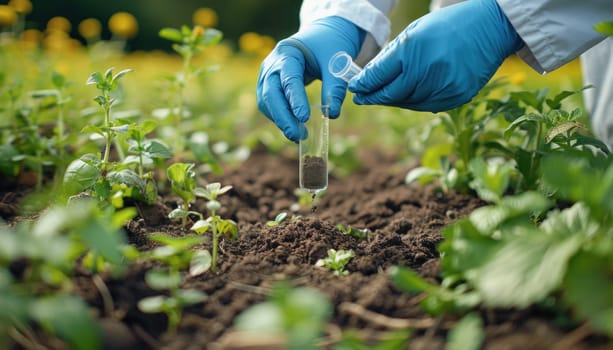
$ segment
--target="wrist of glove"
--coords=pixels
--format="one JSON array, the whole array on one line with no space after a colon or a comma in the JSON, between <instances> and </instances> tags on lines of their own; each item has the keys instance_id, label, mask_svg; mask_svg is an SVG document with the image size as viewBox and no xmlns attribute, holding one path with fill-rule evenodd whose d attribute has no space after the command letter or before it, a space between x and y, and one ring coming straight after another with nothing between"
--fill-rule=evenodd
<instances>
[{"instance_id":1,"label":"wrist of glove","mask_svg":"<svg viewBox=\"0 0 613 350\"><path fill-rule=\"evenodd\" d=\"M395 106L416 110L436 112L451 109L470 101L494 74L505 58L517 51L523 46L523 42L510 23L495 0L474 0L467 1L444 8L424 16L411 24L373 59L349 84L349 90L355 93L354 102L358 104L375 104Z\"/></svg>"},{"instance_id":2,"label":"wrist of glove","mask_svg":"<svg viewBox=\"0 0 613 350\"><path fill-rule=\"evenodd\" d=\"M322 104L329 104L330 117L335 118L340 114L340 109L346 93L346 83L340 79L334 77L327 71L328 59L338 51L344 50L354 57L358 54L366 32L341 17L326 17L314 21L289 38L280 41L275 48L263 62L260 69L256 92L259 109L280 128L288 139L297 142L304 133L300 131L299 123L308 120L310 113L309 103L304 86L315 79L322 79L322 90L321 94Z\"/></svg>"}]
</instances>

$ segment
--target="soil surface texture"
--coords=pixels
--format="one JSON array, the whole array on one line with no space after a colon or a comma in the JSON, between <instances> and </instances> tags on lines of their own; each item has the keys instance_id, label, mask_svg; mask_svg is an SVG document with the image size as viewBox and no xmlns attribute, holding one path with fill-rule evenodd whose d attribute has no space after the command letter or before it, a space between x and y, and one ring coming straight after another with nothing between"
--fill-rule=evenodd
<instances>
[{"instance_id":1,"label":"soil surface texture","mask_svg":"<svg viewBox=\"0 0 613 350\"><path fill-rule=\"evenodd\" d=\"M105 331L105 349L275 349L273 342L261 344L261 339L248 339L233 329L234 318L250 306L267 299L272 286L279 281L288 281L291 285L313 288L323 293L334 306L333 316L320 342L323 349L340 340L341 331L356 329L359 336L374 342L387 332L405 324L414 324L408 349L443 349L450 329L458 319L451 316L434 318L424 313L419 304L424 295L402 292L393 285L388 276L388 269L396 265L407 266L434 282L439 281L440 270L437 246L442 240L440 232L444 226L469 213L483 203L471 195L439 192L435 186L405 185L404 178L411 165L400 164L399 159L384 153L369 153L360 156L364 168L341 180L331 175L327 192L318 200L315 212L310 206L297 209L298 159L256 152L237 168L228 169L222 177L205 176L207 181L217 181L234 187L219 198L222 208L218 213L221 217L237 221L240 235L237 240L221 239L218 273L208 272L196 277L186 277L185 287L203 291L209 296L203 303L188 307L175 334L165 334L166 318L163 314L143 314L135 305L144 297L159 294L146 286L143 276L153 263L133 264L128 274L120 279L105 277L103 283L113 300L111 311L105 303L97 281L84 272L77 276L77 291L97 312ZM479 310L484 323L485 349L610 349L611 344L604 339L582 333L581 325L559 326L554 315L540 309L516 310ZM175 235L192 234L164 216L176 205L177 197L166 195L161 199L164 205L151 214L157 218L137 217L125 227L130 242L142 251L155 247L147 237L154 232L166 232ZM354 250L356 256L347 264L348 276L336 276L330 270L315 266L317 260L326 257L329 248ZM352 238L338 229L337 224L371 230L368 239ZM265 224L283 210L289 213L287 220L271 228ZM10 216L15 210L11 203L1 203L2 216ZM199 200L193 209L206 213L205 202Z\"/></svg>"}]
</instances>

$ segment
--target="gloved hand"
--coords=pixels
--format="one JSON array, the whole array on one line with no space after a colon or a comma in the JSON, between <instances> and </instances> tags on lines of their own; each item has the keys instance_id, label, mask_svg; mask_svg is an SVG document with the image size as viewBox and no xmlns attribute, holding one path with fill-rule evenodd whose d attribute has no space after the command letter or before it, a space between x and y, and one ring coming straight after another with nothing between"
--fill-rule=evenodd
<instances>
[{"instance_id":1,"label":"gloved hand","mask_svg":"<svg viewBox=\"0 0 613 350\"><path fill-rule=\"evenodd\" d=\"M334 118L339 116L342 103L345 97L347 84L342 80L331 75L328 71L328 61L337 51L344 50L354 57L358 54L365 35L364 31L345 19L338 17L326 17L317 20L289 38L280 41L275 48L262 63L259 74L256 93L259 109L282 130L286 137L296 143L304 135L304 130L299 130L299 123L308 120L310 113L309 103L305 90L305 85L317 78L322 80L321 103L329 105L329 117Z\"/></svg>"},{"instance_id":2,"label":"gloved hand","mask_svg":"<svg viewBox=\"0 0 613 350\"><path fill-rule=\"evenodd\" d=\"M437 112L454 108L470 101L490 79L506 57L519 50L524 44L495 0L472 0L456 4L425 15L411 24L397 37L384 48L365 68L348 83L349 90L355 94L353 99L356 104L377 104L401 107L415 110Z\"/></svg>"}]
</instances>

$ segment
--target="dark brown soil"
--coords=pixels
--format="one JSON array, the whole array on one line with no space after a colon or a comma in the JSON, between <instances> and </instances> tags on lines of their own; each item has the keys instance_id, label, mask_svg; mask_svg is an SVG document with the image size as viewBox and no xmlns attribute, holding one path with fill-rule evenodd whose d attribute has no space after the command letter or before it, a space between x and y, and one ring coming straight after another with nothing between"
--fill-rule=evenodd
<instances>
[{"instance_id":1,"label":"dark brown soil","mask_svg":"<svg viewBox=\"0 0 613 350\"><path fill-rule=\"evenodd\" d=\"M140 298L158 293L146 287L142 277L151 264L135 265L123 279L106 278L105 282L115 304L112 315L105 313L99 290L86 275L79 276L79 293L98 310L104 321L106 349L256 349L237 345L237 340L249 343L249 339L239 338L232 328L234 318L249 306L266 299L268 291L276 281L286 280L295 286L308 286L321 291L334 304L334 314L321 344L332 344L339 339L340 330L358 329L361 337L374 340L385 331L393 328L393 319L413 320L420 324L413 332L409 349L443 349L448 331L455 317L431 318L421 310L419 303L423 296L401 292L391 284L386 272L389 267L399 265L411 267L426 278L437 281L440 271L437 244L441 242L440 229L482 204L475 197L454 193L441 193L434 187L403 184L409 165L399 165L398 159L381 153L362 156L364 169L344 179L331 178L327 192L319 201L315 213L308 207L292 212L298 199L295 193L298 183L298 161L294 159L257 152L238 168L227 171L222 179L206 179L234 187L219 199L224 207L218 212L222 217L235 220L239 226L239 239L221 241L219 274L209 272L194 278L188 278L184 286L207 292L208 298L204 303L187 308L177 333L165 336L166 316L141 313L135 306ZM583 334L579 324L564 328L556 324L556 316L541 310L481 310L485 326L485 349L590 349L605 349L612 345L605 340ZM154 225L140 217L127 226L130 242L144 251L152 247L146 236L151 232L162 231L178 235L187 233L176 224L163 219ZM346 267L350 275L340 277L313 265L331 249L354 249L355 256ZM337 224L359 228L368 228L372 233L368 239L362 240L345 235L337 228ZM297 217L272 228L264 224L283 210ZM205 211L204 202L199 202L195 209ZM167 197L164 201L172 207L173 197ZM271 344L257 349L272 349Z\"/></svg>"}]
</instances>

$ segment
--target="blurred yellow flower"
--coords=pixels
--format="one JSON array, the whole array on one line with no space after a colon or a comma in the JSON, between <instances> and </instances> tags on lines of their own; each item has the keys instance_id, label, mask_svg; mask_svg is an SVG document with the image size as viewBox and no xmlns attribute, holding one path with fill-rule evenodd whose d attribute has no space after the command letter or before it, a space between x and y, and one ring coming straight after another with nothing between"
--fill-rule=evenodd
<instances>
[{"instance_id":1,"label":"blurred yellow flower","mask_svg":"<svg viewBox=\"0 0 613 350\"><path fill-rule=\"evenodd\" d=\"M137 35L138 29L138 23L136 19L132 14L125 12L118 12L111 16L108 23L109 28L112 33L117 36L124 38L131 38Z\"/></svg>"},{"instance_id":2,"label":"blurred yellow flower","mask_svg":"<svg viewBox=\"0 0 613 350\"><path fill-rule=\"evenodd\" d=\"M269 36L261 36L261 45L259 49L258 48L258 52L261 56L265 56L267 55L273 50L276 43L275 39Z\"/></svg>"},{"instance_id":3,"label":"blurred yellow flower","mask_svg":"<svg viewBox=\"0 0 613 350\"><path fill-rule=\"evenodd\" d=\"M99 20L95 18L87 18L80 22L78 27L78 31L81 36L86 39L93 39L99 37L102 29L102 26Z\"/></svg>"},{"instance_id":4,"label":"blurred yellow flower","mask_svg":"<svg viewBox=\"0 0 613 350\"><path fill-rule=\"evenodd\" d=\"M67 33L69 33L72 27L71 23L70 22L67 18L61 16L57 16L52 18L47 22L47 25L46 29L50 31L61 31Z\"/></svg>"},{"instance_id":5,"label":"blurred yellow flower","mask_svg":"<svg viewBox=\"0 0 613 350\"><path fill-rule=\"evenodd\" d=\"M11 7L18 13L21 14L27 14L31 12L32 8L32 4L30 0L10 0L8 4Z\"/></svg>"},{"instance_id":6,"label":"blurred yellow flower","mask_svg":"<svg viewBox=\"0 0 613 350\"><path fill-rule=\"evenodd\" d=\"M16 21L17 17L17 15L15 11L12 7L5 5L0 5L0 26L6 26L6 27L10 26Z\"/></svg>"},{"instance_id":7,"label":"blurred yellow flower","mask_svg":"<svg viewBox=\"0 0 613 350\"><path fill-rule=\"evenodd\" d=\"M192 19L194 24L199 25L206 28L211 28L216 26L218 22L218 16L216 12L210 8L198 8L193 14Z\"/></svg>"},{"instance_id":8,"label":"blurred yellow flower","mask_svg":"<svg viewBox=\"0 0 613 350\"><path fill-rule=\"evenodd\" d=\"M259 50L263 43L262 37L258 34L254 32L245 32L240 36L239 41L239 47L241 51L248 53L254 53Z\"/></svg>"},{"instance_id":9,"label":"blurred yellow flower","mask_svg":"<svg viewBox=\"0 0 613 350\"><path fill-rule=\"evenodd\" d=\"M30 43L34 43L36 44L40 42L43 36L42 32L36 29L28 29L24 31L23 31L21 35L21 37L22 41Z\"/></svg>"}]
</instances>

